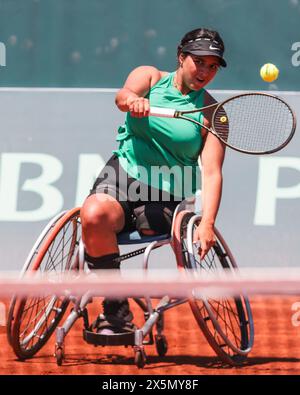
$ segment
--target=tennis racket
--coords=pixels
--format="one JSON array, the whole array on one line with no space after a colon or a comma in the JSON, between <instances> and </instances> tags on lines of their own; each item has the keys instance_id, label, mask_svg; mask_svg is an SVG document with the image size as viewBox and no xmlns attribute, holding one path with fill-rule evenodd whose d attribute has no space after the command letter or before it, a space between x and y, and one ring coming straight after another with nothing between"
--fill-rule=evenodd
<instances>
[{"instance_id":1,"label":"tennis racket","mask_svg":"<svg viewBox=\"0 0 300 395\"><path fill-rule=\"evenodd\" d=\"M175 109L154 107L150 107L150 116L154 116L183 119L194 123L204 128L213 134L229 147L240 152L251 154L270 154L278 151L285 147L293 137L296 127L296 118L290 106L277 96L263 93L245 93L230 98L222 102L213 104L208 106L192 110L184 111L179 111ZM212 115L211 126L208 127L198 121L199 117L191 117L186 115L202 112L215 107Z\"/></svg>"}]
</instances>

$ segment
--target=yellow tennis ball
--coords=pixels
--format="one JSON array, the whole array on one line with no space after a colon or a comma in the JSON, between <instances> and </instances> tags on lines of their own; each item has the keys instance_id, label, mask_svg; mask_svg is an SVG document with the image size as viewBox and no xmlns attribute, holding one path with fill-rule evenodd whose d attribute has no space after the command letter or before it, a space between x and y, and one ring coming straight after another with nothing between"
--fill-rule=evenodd
<instances>
[{"instance_id":1,"label":"yellow tennis ball","mask_svg":"<svg viewBox=\"0 0 300 395\"><path fill-rule=\"evenodd\" d=\"M267 82L272 82L276 80L278 78L279 72L278 68L273 64L269 63L267 63L262 66L260 70L260 75L263 80Z\"/></svg>"}]
</instances>

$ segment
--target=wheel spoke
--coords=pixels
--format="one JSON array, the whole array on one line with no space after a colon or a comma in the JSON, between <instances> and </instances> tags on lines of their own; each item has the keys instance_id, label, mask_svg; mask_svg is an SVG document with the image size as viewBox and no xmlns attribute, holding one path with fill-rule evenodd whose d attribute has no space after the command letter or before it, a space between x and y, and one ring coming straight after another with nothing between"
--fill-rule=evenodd
<instances>
[{"instance_id":1,"label":"wheel spoke","mask_svg":"<svg viewBox=\"0 0 300 395\"><path fill-rule=\"evenodd\" d=\"M13 326L14 339L12 343L16 355L22 358L27 358L34 355L45 343L52 333L65 312L68 302L68 298L50 295L36 298L28 298L25 300L21 300L15 313L17 318ZM29 268L34 266L39 272L44 273L52 272L61 273L73 268L72 264L73 258L78 255L78 248L81 235L81 224L78 218L79 214L76 210L67 214L63 217L57 218L60 224L59 226L54 225L46 232L42 241L32 255ZM39 248L44 249L41 256ZM48 248L44 248L46 244Z\"/></svg>"},{"instance_id":2,"label":"wheel spoke","mask_svg":"<svg viewBox=\"0 0 300 395\"><path fill-rule=\"evenodd\" d=\"M243 351L249 349L250 327L250 320L251 312L249 306L244 303L244 297L240 296L235 298L206 299L202 300L197 297L196 291L191 301L192 310L199 325L210 344L219 356L227 363L236 364L236 357L239 353L239 362L243 361L244 356ZM181 217L181 223L176 225L180 228L180 241L184 267L191 268L196 264L195 269L201 274L201 272L217 272L222 269L231 270L235 270L236 266L231 254L227 246L216 231L217 238L216 243L208 252L203 260L201 260L198 249L192 242L195 230L200 220L191 213L185 212ZM193 216L193 223L191 228L186 227ZM193 260L190 258L193 254Z\"/></svg>"}]
</instances>

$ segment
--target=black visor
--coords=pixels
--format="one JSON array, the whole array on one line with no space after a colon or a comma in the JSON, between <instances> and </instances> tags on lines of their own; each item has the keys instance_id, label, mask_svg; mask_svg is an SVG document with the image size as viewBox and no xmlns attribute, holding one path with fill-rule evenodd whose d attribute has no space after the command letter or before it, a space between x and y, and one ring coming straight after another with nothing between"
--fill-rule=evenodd
<instances>
[{"instance_id":1,"label":"black visor","mask_svg":"<svg viewBox=\"0 0 300 395\"><path fill-rule=\"evenodd\" d=\"M225 67L227 66L226 62L223 58L223 54L224 50L222 45L218 42L214 40L212 40L208 38L198 38L194 40L191 40L184 45L180 50L184 53L189 53L198 56L204 56L211 55L220 58L220 62L221 66Z\"/></svg>"}]
</instances>

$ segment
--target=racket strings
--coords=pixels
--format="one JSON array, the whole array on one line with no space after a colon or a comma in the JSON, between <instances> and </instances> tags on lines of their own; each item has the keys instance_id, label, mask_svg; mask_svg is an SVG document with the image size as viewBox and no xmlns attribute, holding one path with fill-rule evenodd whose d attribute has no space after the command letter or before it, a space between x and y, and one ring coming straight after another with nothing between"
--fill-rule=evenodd
<instances>
[{"instance_id":1,"label":"racket strings","mask_svg":"<svg viewBox=\"0 0 300 395\"><path fill-rule=\"evenodd\" d=\"M224 103L223 106L217 109L213 121L214 127L217 133L224 142L235 148L247 151L258 152L264 152L273 150L283 145L289 138L293 130L294 124L293 114L288 106L278 98L270 96L253 94L249 95L241 96Z\"/></svg>"}]
</instances>

